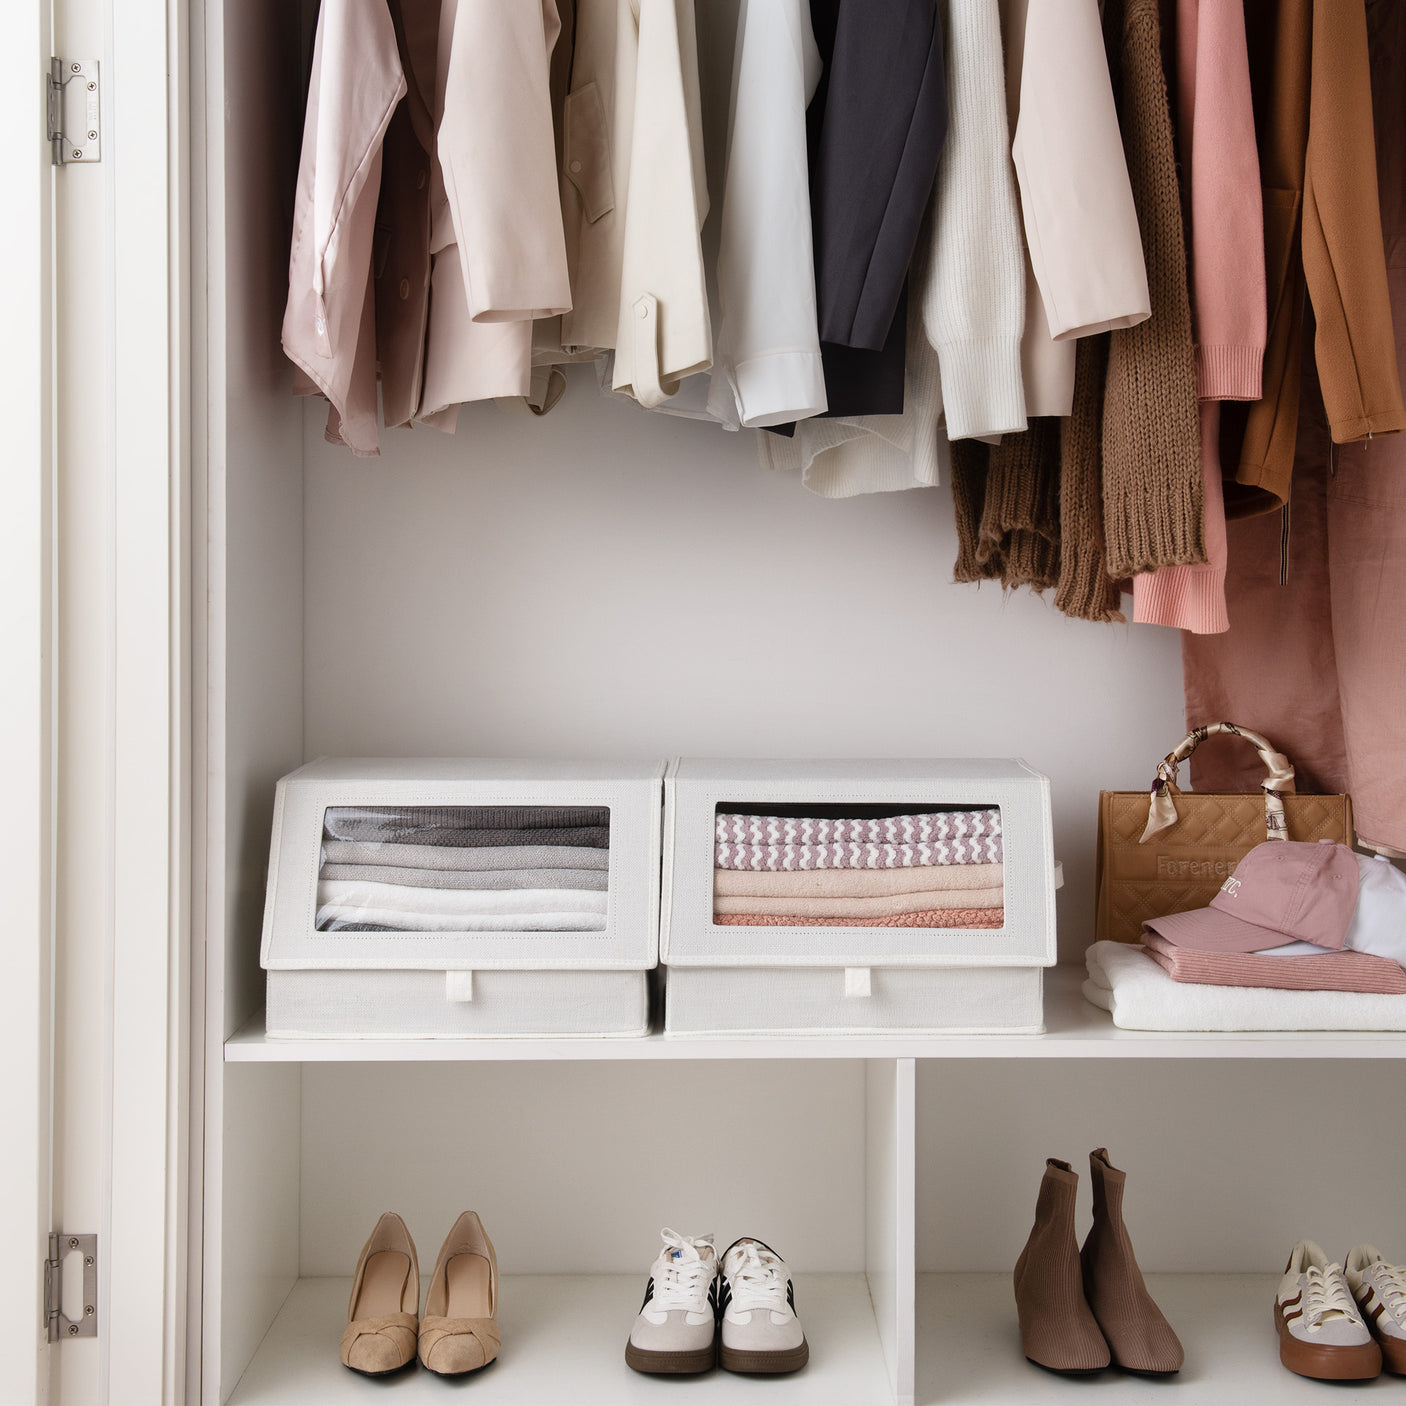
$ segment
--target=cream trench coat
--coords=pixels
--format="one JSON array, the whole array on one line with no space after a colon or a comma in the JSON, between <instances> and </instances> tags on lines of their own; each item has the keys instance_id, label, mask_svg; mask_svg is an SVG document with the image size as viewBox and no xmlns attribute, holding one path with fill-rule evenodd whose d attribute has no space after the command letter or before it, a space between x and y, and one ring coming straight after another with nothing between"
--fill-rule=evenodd
<instances>
[{"instance_id":1,"label":"cream trench coat","mask_svg":"<svg viewBox=\"0 0 1406 1406\"><path fill-rule=\"evenodd\" d=\"M708 207L704 162L693 0L577 0L570 84L564 105L561 200L573 305L560 324L565 354L615 350L613 387L652 409L677 390L683 377L711 366L712 344L700 235Z\"/></svg>"}]
</instances>

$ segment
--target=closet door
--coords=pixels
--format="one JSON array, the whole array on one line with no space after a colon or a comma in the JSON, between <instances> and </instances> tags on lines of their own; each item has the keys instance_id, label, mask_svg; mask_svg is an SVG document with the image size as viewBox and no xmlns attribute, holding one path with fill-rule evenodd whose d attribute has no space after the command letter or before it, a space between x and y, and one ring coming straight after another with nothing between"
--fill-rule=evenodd
<instances>
[{"instance_id":1,"label":"closet door","mask_svg":"<svg viewBox=\"0 0 1406 1406\"><path fill-rule=\"evenodd\" d=\"M22 1L6 7L0 29L0 178L3 182L0 385L6 424L5 500L0 516L0 642L6 667L0 697L0 854L6 897L5 1019L0 1021L3 1235L0 1244L0 1318L7 1326L5 1399L75 1403L184 1401L185 1012L184 751L184 430L179 275L184 266L182 204L183 8L92 0ZM45 98L52 54L64 81L82 83L77 113L88 145L88 93L97 98L98 161L52 166ZM48 1346L43 1281L48 1234L97 1235L95 1290L83 1284L82 1254L63 1276L65 1322L58 1346Z\"/></svg>"},{"instance_id":2,"label":"closet door","mask_svg":"<svg viewBox=\"0 0 1406 1406\"><path fill-rule=\"evenodd\" d=\"M0 884L7 896L6 1007L0 1026L0 1126L5 1129L6 1149L0 1169L0 1322L7 1324L6 1388L22 1401L46 1400L49 1356L43 1325L43 1268L49 1225L49 1021L50 908L48 889L50 794L48 611L50 470L49 395L49 151L40 128L43 106L43 60L48 54L48 16L35 4L7 8L0 26L0 129L10 135L0 145L0 184L9 206L0 226L0 328L0 414L6 427L6 464L0 522L0 649L5 683L0 689L0 775L6 779L0 813Z\"/></svg>"}]
</instances>

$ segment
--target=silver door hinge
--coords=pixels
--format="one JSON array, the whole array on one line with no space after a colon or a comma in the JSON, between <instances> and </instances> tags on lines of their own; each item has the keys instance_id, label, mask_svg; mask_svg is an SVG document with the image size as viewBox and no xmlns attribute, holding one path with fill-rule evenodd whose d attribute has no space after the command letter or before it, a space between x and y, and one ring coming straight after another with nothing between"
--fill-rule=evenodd
<instances>
[{"instance_id":1,"label":"silver door hinge","mask_svg":"<svg viewBox=\"0 0 1406 1406\"><path fill-rule=\"evenodd\" d=\"M48 81L47 126L54 165L100 161L100 90L99 61L95 59L70 60L51 58Z\"/></svg>"},{"instance_id":2,"label":"silver door hinge","mask_svg":"<svg viewBox=\"0 0 1406 1406\"><path fill-rule=\"evenodd\" d=\"M97 1337L97 1234L76 1235L52 1231L49 1236L48 1253L44 1268L47 1339L50 1343L71 1339ZM63 1313L63 1270L66 1259L73 1254L82 1256L82 1313L77 1320L70 1319Z\"/></svg>"}]
</instances>

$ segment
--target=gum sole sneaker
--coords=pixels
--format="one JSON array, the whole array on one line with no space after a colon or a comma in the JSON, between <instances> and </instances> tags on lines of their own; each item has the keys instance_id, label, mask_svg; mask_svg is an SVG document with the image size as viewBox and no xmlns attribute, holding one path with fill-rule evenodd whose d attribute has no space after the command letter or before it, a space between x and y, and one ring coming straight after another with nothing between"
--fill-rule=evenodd
<instances>
[{"instance_id":1,"label":"gum sole sneaker","mask_svg":"<svg viewBox=\"0 0 1406 1406\"><path fill-rule=\"evenodd\" d=\"M1345 1261L1345 1274L1359 1310L1381 1349L1384 1370L1395 1375L1406 1375L1406 1266L1389 1264L1373 1246L1364 1244L1354 1248Z\"/></svg>"},{"instance_id":2,"label":"gum sole sneaker","mask_svg":"<svg viewBox=\"0 0 1406 1406\"><path fill-rule=\"evenodd\" d=\"M761 1241L746 1237L735 1242L722 1256L718 1303L721 1317L719 1359L723 1369L739 1373L778 1374L793 1372L805 1366L809 1355L808 1345L795 1312L793 1282L782 1257Z\"/></svg>"},{"instance_id":3,"label":"gum sole sneaker","mask_svg":"<svg viewBox=\"0 0 1406 1406\"><path fill-rule=\"evenodd\" d=\"M1342 1267L1328 1259L1315 1243L1301 1240L1293 1249L1275 1300L1275 1322L1280 1342L1280 1360L1287 1369L1307 1378L1337 1381L1366 1380L1380 1375L1383 1354L1362 1319Z\"/></svg>"},{"instance_id":4,"label":"gum sole sneaker","mask_svg":"<svg viewBox=\"0 0 1406 1406\"><path fill-rule=\"evenodd\" d=\"M691 1375L711 1370L716 1360L717 1310L717 1253L711 1236L682 1236L667 1228L661 1232L663 1247L652 1268L642 1304L625 1349L626 1364L637 1372L658 1375Z\"/></svg>"}]
</instances>

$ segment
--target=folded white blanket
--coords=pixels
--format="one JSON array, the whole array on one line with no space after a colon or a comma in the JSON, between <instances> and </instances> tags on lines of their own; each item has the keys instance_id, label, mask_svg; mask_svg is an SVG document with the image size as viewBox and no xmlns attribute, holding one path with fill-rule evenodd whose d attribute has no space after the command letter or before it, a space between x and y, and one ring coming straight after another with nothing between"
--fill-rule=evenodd
<instances>
[{"instance_id":1,"label":"folded white blanket","mask_svg":"<svg viewBox=\"0 0 1406 1406\"><path fill-rule=\"evenodd\" d=\"M424 888L375 882L332 880L318 883L318 904L349 908L376 908L440 916L577 912L603 915L607 910L608 892L578 889L531 889L497 890Z\"/></svg>"},{"instance_id":2,"label":"folded white blanket","mask_svg":"<svg viewBox=\"0 0 1406 1406\"><path fill-rule=\"evenodd\" d=\"M380 908L371 908L328 904L318 909L317 924L319 931L336 930L332 924L363 924L393 932L485 933L490 932L604 932L606 919L603 914L571 912L545 913L439 915Z\"/></svg>"},{"instance_id":3,"label":"folded white blanket","mask_svg":"<svg viewBox=\"0 0 1406 1406\"><path fill-rule=\"evenodd\" d=\"M1087 979L1082 986L1085 999L1109 1012L1119 1028L1159 1031L1263 1031L1406 1030L1406 995L1385 995L1332 991L1306 991L1202 985L1176 982L1139 946L1100 940L1086 950Z\"/></svg>"}]
</instances>

